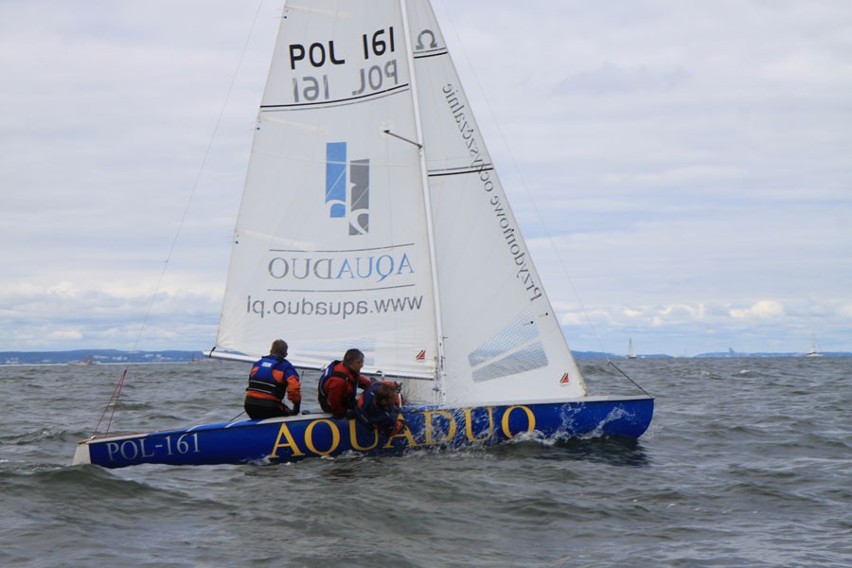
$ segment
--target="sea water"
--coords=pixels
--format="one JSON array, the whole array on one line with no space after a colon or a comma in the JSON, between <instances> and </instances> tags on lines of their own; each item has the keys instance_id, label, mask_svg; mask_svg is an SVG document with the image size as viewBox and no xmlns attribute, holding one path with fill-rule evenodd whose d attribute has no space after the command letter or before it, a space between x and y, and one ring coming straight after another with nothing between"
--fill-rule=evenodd
<instances>
[{"instance_id":1,"label":"sea water","mask_svg":"<svg viewBox=\"0 0 852 568\"><path fill-rule=\"evenodd\" d=\"M147 465L116 470L70 465L77 441L90 435L124 367L108 365L80 366L0 367L0 395L6 406L0 419L0 566L148 566L165 567L242 566L453 567L534 566L851 566L852 552L852 359L824 358L631 360L616 364L657 398L652 428L637 443L597 440L564 443L522 441L488 449L413 453L402 457L317 459L291 464L168 467ZM207 361L203 363L131 366L111 428L114 433L163 429L231 419L240 415L248 365ZM592 392L638 392L606 362L583 361L582 366ZM314 400L315 378L305 377L305 407Z\"/></svg>"}]
</instances>

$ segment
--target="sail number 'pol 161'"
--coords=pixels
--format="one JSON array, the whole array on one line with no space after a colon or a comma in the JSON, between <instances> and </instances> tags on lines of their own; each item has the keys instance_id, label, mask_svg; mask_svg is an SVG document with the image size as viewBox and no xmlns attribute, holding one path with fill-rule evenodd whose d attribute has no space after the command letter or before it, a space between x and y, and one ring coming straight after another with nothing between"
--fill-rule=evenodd
<instances>
[{"instance_id":1,"label":"sail number 'pol 161'","mask_svg":"<svg viewBox=\"0 0 852 568\"><path fill-rule=\"evenodd\" d=\"M346 65L346 55L337 51L333 40L304 44L294 43L289 45L290 70L296 71L297 67L309 66L315 69L320 69L328 65ZM360 67L356 81L351 88L351 95L356 96L366 93L379 91L390 86L397 86L399 79L396 59L392 59L382 64L367 65ZM322 101L331 99L331 88L328 74L316 75L307 75L293 78L293 95L295 103ZM391 26L386 29L381 29L371 33L362 34L361 39L362 58L365 62L396 51L394 28Z\"/></svg>"}]
</instances>

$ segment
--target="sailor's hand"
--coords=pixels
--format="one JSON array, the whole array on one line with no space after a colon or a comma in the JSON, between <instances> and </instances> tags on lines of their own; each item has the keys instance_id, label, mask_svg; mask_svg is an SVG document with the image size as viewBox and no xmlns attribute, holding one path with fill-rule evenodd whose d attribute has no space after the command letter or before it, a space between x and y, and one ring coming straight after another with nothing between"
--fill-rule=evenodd
<instances>
[{"instance_id":1,"label":"sailor's hand","mask_svg":"<svg viewBox=\"0 0 852 568\"><path fill-rule=\"evenodd\" d=\"M406 421L402 419L398 419L394 425L394 426L391 431L393 433L390 435L396 435L400 433L407 425Z\"/></svg>"}]
</instances>

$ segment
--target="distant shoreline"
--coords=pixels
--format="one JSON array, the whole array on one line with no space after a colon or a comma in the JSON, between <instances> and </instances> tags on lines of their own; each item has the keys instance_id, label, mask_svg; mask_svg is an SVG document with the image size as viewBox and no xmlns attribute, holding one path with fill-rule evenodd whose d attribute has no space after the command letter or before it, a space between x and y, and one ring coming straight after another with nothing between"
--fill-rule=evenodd
<instances>
[{"instance_id":1,"label":"distant shoreline","mask_svg":"<svg viewBox=\"0 0 852 568\"><path fill-rule=\"evenodd\" d=\"M108 364L144 364L167 363L184 363L207 359L202 351L163 350L157 351L127 351L107 349L82 349L65 351L12 351L0 352L0 365L78 365L82 366Z\"/></svg>"},{"instance_id":2,"label":"distant shoreline","mask_svg":"<svg viewBox=\"0 0 852 568\"><path fill-rule=\"evenodd\" d=\"M208 359L202 351L164 350L156 351L127 351L107 349L81 349L64 351L12 351L0 352L0 366L23 365L72 365L137 364L189 363ZM655 359L748 358L805 358L805 353L740 353L729 351L728 352L708 353L678 357L665 354L638 354L634 360ZM596 360L625 360L624 355L602 352L576 351L572 353L577 361ZM852 357L851 352L823 352L823 357Z\"/></svg>"}]
</instances>

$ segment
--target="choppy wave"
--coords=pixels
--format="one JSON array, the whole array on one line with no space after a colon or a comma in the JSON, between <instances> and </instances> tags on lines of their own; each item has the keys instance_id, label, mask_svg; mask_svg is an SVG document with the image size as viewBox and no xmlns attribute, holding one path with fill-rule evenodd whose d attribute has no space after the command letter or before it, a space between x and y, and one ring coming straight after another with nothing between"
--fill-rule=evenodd
<instances>
[{"instance_id":1,"label":"choppy wave","mask_svg":"<svg viewBox=\"0 0 852 568\"><path fill-rule=\"evenodd\" d=\"M639 442L599 439L575 440L526 434L500 446L414 452L398 457L341 456L289 464L194 467L142 466L113 471L91 466L69 466L76 442L90 434L118 376L115 369L82 368L0 369L0 390L17 405L4 415L0 441L0 490L6 514L0 521L0 564L36 566L249 566L528 566L539 567L625 565L707 566L848 566L852 561L848 536L852 531L852 424L845 417L852 402L852 383L848 361L826 358L811 365L785 360L639 360L619 362L619 366L657 397L654 422ZM165 428L230 418L241 410L245 365L143 365L132 369L112 426L114 432ZM583 365L591 389L634 388L606 367ZM44 408L45 389L21 390L17 384L37 376L64 386L48 413Z\"/></svg>"}]
</instances>

